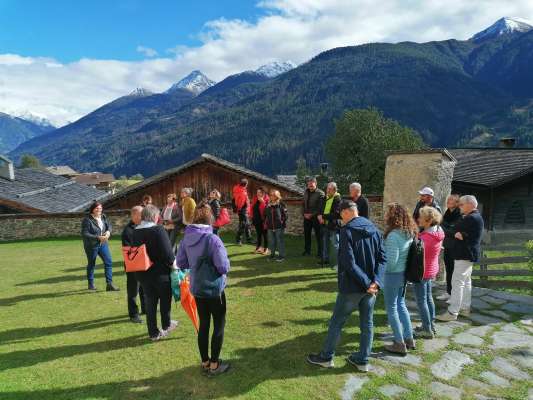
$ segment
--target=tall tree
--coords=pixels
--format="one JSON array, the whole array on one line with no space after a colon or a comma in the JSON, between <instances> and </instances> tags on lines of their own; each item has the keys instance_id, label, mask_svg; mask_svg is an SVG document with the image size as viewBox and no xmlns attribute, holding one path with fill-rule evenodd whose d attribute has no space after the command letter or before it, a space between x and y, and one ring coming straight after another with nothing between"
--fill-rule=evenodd
<instances>
[{"instance_id":1,"label":"tall tree","mask_svg":"<svg viewBox=\"0 0 533 400\"><path fill-rule=\"evenodd\" d=\"M20 167L21 168L42 168L43 166L39 159L35 156L30 154L25 154L21 156Z\"/></svg>"},{"instance_id":2,"label":"tall tree","mask_svg":"<svg viewBox=\"0 0 533 400\"><path fill-rule=\"evenodd\" d=\"M335 132L326 143L326 154L332 165L332 174L340 188L346 188L350 183L355 181L360 182L366 193L379 193L383 192L386 155L387 151L398 150L416 150L424 147L424 143L418 133L410 128L402 126L394 120L385 118L379 110L373 108L369 109L358 109L345 112L342 118L336 122Z\"/></svg>"}]
</instances>

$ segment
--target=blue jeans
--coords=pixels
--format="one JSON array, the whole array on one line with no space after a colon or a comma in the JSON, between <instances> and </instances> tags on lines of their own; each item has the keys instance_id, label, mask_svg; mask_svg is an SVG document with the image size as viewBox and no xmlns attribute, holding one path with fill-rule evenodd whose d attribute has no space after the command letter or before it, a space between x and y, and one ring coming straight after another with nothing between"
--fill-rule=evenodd
<instances>
[{"instance_id":1,"label":"blue jeans","mask_svg":"<svg viewBox=\"0 0 533 400\"><path fill-rule=\"evenodd\" d=\"M268 230L268 238L269 248L271 252L271 257L274 257L277 249L280 258L285 258L284 230L283 227L279 229Z\"/></svg>"},{"instance_id":2,"label":"blue jeans","mask_svg":"<svg viewBox=\"0 0 533 400\"><path fill-rule=\"evenodd\" d=\"M373 339L373 312L376 299L376 296L366 293L338 293L333 313L330 322L327 337L321 355L324 359L331 359L335 353L335 349L340 338L342 329L346 321L355 309L359 309L360 333L360 345L359 352L352 353L351 358L359 364L367 364L371 351Z\"/></svg>"},{"instance_id":3,"label":"blue jeans","mask_svg":"<svg viewBox=\"0 0 533 400\"><path fill-rule=\"evenodd\" d=\"M389 325L391 326L395 342L404 342L405 339L412 339L413 337L411 319L405 301L405 283L404 272L398 273L386 273L385 275L383 292Z\"/></svg>"},{"instance_id":4,"label":"blue jeans","mask_svg":"<svg viewBox=\"0 0 533 400\"><path fill-rule=\"evenodd\" d=\"M322 241L322 258L323 262L330 262L332 266L337 264L337 255L339 247L339 232L336 230L330 230L325 226L323 226L321 235ZM333 251L330 259L329 255L330 251L330 243L333 247L334 251Z\"/></svg>"},{"instance_id":5,"label":"blue jeans","mask_svg":"<svg viewBox=\"0 0 533 400\"><path fill-rule=\"evenodd\" d=\"M104 263L105 278L107 283L112 283L112 259L108 243L104 242L103 244L99 244L94 247L90 248L85 248L88 263L87 264L87 279L89 284L94 284L94 271L97 257L100 256L100 257Z\"/></svg>"},{"instance_id":6,"label":"blue jeans","mask_svg":"<svg viewBox=\"0 0 533 400\"><path fill-rule=\"evenodd\" d=\"M422 325L423 329L430 332L435 318L435 307L432 296L432 279L424 279L418 283L414 283L415 295L420 316L422 321Z\"/></svg>"}]
</instances>

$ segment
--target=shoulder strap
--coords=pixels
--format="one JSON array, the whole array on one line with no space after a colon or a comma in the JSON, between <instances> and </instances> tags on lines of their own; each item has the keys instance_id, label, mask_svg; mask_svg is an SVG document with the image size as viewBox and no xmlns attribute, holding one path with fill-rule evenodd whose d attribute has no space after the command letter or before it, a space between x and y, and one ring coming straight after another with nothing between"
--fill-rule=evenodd
<instances>
[{"instance_id":1,"label":"shoulder strap","mask_svg":"<svg viewBox=\"0 0 533 400\"><path fill-rule=\"evenodd\" d=\"M204 246L203 257L208 257L209 255L209 246L211 239L211 234L208 233L204 236L206 237L206 241Z\"/></svg>"}]
</instances>

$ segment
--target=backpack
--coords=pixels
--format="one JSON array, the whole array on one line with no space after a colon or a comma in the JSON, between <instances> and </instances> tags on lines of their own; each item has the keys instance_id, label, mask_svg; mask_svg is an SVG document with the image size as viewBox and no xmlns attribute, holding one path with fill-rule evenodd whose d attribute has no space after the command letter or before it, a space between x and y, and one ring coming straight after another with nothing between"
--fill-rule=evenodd
<instances>
[{"instance_id":1,"label":"backpack","mask_svg":"<svg viewBox=\"0 0 533 400\"><path fill-rule=\"evenodd\" d=\"M196 297L203 298L212 298L220 296L223 283L223 277L216 269L209 254L209 249L210 237L213 235L206 235L205 245L203 253L198 259L194 271L194 280L191 285L194 289L192 294Z\"/></svg>"},{"instance_id":2,"label":"backpack","mask_svg":"<svg viewBox=\"0 0 533 400\"><path fill-rule=\"evenodd\" d=\"M414 238L409 248L405 272L405 277L408 282L417 283L422 281L424 273L424 248L422 240Z\"/></svg>"}]
</instances>

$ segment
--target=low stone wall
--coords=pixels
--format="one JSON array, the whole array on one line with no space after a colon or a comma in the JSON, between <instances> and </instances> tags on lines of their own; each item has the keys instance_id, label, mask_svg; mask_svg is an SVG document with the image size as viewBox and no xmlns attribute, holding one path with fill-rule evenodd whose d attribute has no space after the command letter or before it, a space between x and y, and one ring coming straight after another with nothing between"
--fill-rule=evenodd
<instances>
[{"instance_id":1,"label":"low stone wall","mask_svg":"<svg viewBox=\"0 0 533 400\"><path fill-rule=\"evenodd\" d=\"M44 213L42 214L18 214L0 215L0 242L21 240L75 236L80 236L81 222L86 213ZM285 233L296 235L303 235L302 201L287 201L288 217L288 225ZM129 210L109 210L105 212L113 225L113 235L119 235L129 220ZM371 218L378 226L382 227L383 209L380 196L369 197ZM230 203L223 206L227 208L233 221L221 230L223 231L236 231L238 226L238 216L232 212Z\"/></svg>"}]
</instances>

